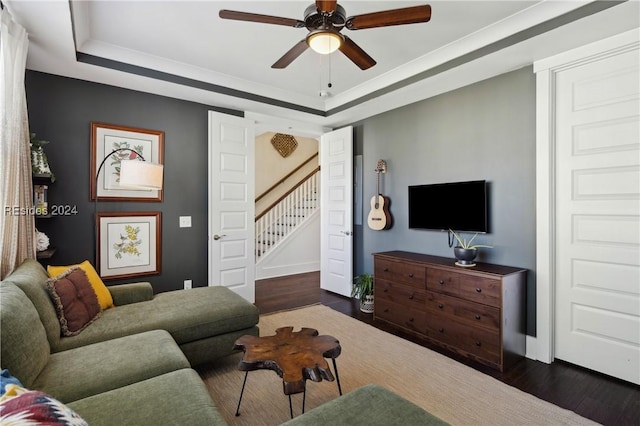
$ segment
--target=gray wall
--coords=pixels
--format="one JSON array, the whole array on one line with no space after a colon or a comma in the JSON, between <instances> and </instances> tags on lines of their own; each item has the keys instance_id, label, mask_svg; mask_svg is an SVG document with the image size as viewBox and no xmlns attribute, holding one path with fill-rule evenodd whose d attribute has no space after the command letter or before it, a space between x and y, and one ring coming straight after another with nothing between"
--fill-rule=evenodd
<instances>
[{"instance_id":1,"label":"gray wall","mask_svg":"<svg viewBox=\"0 0 640 426\"><path fill-rule=\"evenodd\" d=\"M494 249L482 249L476 260L528 269L527 304L527 333L535 336L535 77L530 66L417 103L376 116L355 124L355 152L363 155L364 173L365 225L370 199L375 192L375 166L378 159L386 159L388 171L381 179L381 192L391 198L390 210L394 219L393 229L385 231L372 231L366 225L355 229L355 273L373 272L372 253L389 250L403 250L453 258L453 251L448 246L447 232L408 229L408 185L475 180L486 180L489 184L489 234L478 236L477 242L494 246ZM433 208L438 208L438 200L433 200Z\"/></svg>"},{"instance_id":2,"label":"gray wall","mask_svg":"<svg viewBox=\"0 0 640 426\"><path fill-rule=\"evenodd\" d=\"M36 226L48 235L57 252L49 263L60 265L71 264L88 259L94 263L93 211L94 206L89 197L90 121L165 131L164 151L165 165L164 202L99 202L97 211L162 211L162 274L135 278L141 281L150 281L157 292L183 288L183 279L192 279L194 287L207 286L207 146L208 110L214 110L237 115L241 113L203 105L99 84L30 71L26 75L26 84L30 129L38 138L51 141L44 149L57 180L49 188L49 204L77 205L77 215L37 220ZM182 215L192 215L192 228L178 228L178 219ZM108 284L132 280L107 281Z\"/></svg>"}]
</instances>

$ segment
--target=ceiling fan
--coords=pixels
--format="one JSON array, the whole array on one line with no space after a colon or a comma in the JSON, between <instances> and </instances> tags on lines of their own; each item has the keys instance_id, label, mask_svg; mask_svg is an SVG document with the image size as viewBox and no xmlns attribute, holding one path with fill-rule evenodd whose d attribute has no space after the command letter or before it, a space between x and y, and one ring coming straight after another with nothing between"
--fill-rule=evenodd
<instances>
[{"instance_id":1,"label":"ceiling fan","mask_svg":"<svg viewBox=\"0 0 640 426\"><path fill-rule=\"evenodd\" d=\"M347 17L345 10L335 1L317 1L305 9L304 21L295 19L222 9L219 13L220 18L234 20L254 22L287 26L298 28L307 28L309 32L305 39L296 44L271 66L272 68L281 69L286 67L310 47L315 51L322 54L329 54L338 49L360 68L365 70L375 65L376 61L347 36L340 33L343 28L354 30L426 22L431 19L431 9L430 5L425 5L382 11Z\"/></svg>"}]
</instances>

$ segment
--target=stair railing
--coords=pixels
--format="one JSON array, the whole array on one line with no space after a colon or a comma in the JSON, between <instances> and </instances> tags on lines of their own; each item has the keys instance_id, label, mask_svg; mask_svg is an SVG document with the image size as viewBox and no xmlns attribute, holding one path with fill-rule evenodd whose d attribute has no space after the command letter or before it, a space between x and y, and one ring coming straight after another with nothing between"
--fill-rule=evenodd
<instances>
[{"instance_id":1,"label":"stair railing","mask_svg":"<svg viewBox=\"0 0 640 426\"><path fill-rule=\"evenodd\" d=\"M290 190L262 213L255 218L256 250L256 259L262 258L292 232L295 228L309 217L319 206L319 188L320 166L306 176Z\"/></svg>"}]
</instances>

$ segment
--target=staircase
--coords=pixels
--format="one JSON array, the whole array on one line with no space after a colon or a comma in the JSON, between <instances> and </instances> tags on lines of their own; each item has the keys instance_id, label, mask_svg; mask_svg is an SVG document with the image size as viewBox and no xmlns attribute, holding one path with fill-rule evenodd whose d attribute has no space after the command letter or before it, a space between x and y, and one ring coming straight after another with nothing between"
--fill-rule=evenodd
<instances>
[{"instance_id":1,"label":"staircase","mask_svg":"<svg viewBox=\"0 0 640 426\"><path fill-rule=\"evenodd\" d=\"M256 217L255 225L256 245L256 263L263 259L289 236L315 212L319 209L319 189L320 173L318 168L308 175L279 200L273 204L263 213Z\"/></svg>"}]
</instances>

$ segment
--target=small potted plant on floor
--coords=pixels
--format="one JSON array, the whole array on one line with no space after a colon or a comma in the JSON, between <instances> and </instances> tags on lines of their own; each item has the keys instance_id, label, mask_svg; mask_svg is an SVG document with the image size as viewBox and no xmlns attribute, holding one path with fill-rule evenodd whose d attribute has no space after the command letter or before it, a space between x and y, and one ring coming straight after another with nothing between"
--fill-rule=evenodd
<instances>
[{"instance_id":1,"label":"small potted plant on floor","mask_svg":"<svg viewBox=\"0 0 640 426\"><path fill-rule=\"evenodd\" d=\"M360 310L365 313L373 313L374 309L373 282L373 278L371 274L364 273L355 277L353 281L352 297L357 297L360 301Z\"/></svg>"},{"instance_id":2,"label":"small potted plant on floor","mask_svg":"<svg viewBox=\"0 0 640 426\"><path fill-rule=\"evenodd\" d=\"M479 233L475 233L470 239L463 238L461 235L450 229L450 231L458 242L458 245L454 249L454 254L457 261L456 264L460 266L475 266L474 260L477 255L477 249L482 247L487 248L492 248L492 246L479 244L472 245L472 243Z\"/></svg>"}]
</instances>

